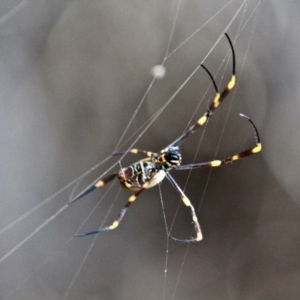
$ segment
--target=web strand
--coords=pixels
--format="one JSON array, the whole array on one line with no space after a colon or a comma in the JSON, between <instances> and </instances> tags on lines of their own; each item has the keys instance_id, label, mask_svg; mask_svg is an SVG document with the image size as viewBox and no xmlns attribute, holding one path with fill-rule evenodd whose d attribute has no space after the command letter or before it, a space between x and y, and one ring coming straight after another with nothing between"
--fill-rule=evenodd
<instances>
[{"instance_id":1,"label":"web strand","mask_svg":"<svg viewBox=\"0 0 300 300\"><path fill-rule=\"evenodd\" d=\"M243 15L234 40L235 44L253 19L252 31L249 38L247 47L240 70L239 77L243 72L244 66L255 31L257 22L257 10L261 2L260 0L252 11L249 17L245 20L245 14L243 10L249 2L245 0L238 7L212 46L202 60L189 74L176 89L172 95L165 101L155 113L138 127L138 129L130 131L131 126L138 115L150 92L155 86L156 79L154 76L134 111L121 136L116 143L115 152L127 144L126 149L134 147L137 143L147 132L152 125L168 107L180 92L199 70L200 66L211 54L214 49L218 46L220 41L223 37L223 31L228 31L238 16ZM200 32L206 28L221 15L224 10L230 6L233 2L232 0L226 3L186 38L171 50L171 46L176 30L179 14L182 8L182 0L178 0L164 56L161 65L163 65L181 49L194 39ZM108 156L81 175L23 214L12 222L0 229L0 236L17 226L21 226L25 220L30 218L34 213L38 213L48 203L72 187L74 187L70 195L70 199L74 191L80 181L93 171L102 166L113 157ZM65 212L68 207L68 204L63 204L55 213L40 224L30 233L0 258L0 264L10 257L26 243L30 241L34 236L42 230L60 215ZM73 290L86 262L90 257L90 255L96 243L98 236L95 236L89 245L68 285L63 299L67 299L71 297ZM60 253L74 239L71 236L61 247L50 255L42 264L37 267L9 294L9 297L22 288L35 275ZM167 291L168 281L168 269L171 263L169 238L166 238L166 247L165 262L163 274L163 299L168 299ZM175 299L189 252L190 246L187 245L183 255L171 299ZM238 78L237 83L228 109L217 145L214 153L215 157L217 156L226 127L240 79ZM0 26L13 17L18 13L28 4L28 0L24 0L5 15L0 18ZM164 222L167 234L172 230L179 207L178 206L173 219L169 226L167 223L161 188L159 184L159 193L162 207ZM80 231L83 226L90 218L110 190L115 185L111 184L77 230ZM126 153L121 156L119 161L111 164L90 186L117 167L127 154ZM210 169L206 182L197 210L199 212L203 203L212 173ZM103 226L111 212L120 193L120 188L106 213L101 224ZM194 162L198 156L205 133L205 127L194 155ZM198 108L206 97L209 86L198 104L194 114L191 117L187 124L188 127ZM190 180L191 173L189 171L185 185L183 190L185 190ZM216 74L217 75L223 65L222 63ZM225 64L224 73L228 65ZM129 132L130 136L125 139Z\"/></svg>"}]
</instances>

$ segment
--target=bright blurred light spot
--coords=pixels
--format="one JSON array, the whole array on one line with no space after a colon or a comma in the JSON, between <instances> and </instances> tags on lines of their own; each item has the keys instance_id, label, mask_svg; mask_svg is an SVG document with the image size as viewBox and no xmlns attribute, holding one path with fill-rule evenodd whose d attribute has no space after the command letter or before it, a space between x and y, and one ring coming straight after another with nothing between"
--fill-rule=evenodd
<instances>
[{"instance_id":1,"label":"bright blurred light spot","mask_svg":"<svg viewBox=\"0 0 300 300\"><path fill-rule=\"evenodd\" d=\"M165 76L166 72L166 68L164 66L160 65L157 65L152 68L152 73L154 77L158 79L162 79Z\"/></svg>"}]
</instances>

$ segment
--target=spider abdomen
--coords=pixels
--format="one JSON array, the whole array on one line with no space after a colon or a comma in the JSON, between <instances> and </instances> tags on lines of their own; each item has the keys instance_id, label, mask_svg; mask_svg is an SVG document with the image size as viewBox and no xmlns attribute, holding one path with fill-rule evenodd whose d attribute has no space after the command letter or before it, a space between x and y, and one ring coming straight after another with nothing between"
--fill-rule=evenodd
<instances>
[{"instance_id":1,"label":"spider abdomen","mask_svg":"<svg viewBox=\"0 0 300 300\"><path fill-rule=\"evenodd\" d=\"M142 160L133 164L126 168L122 168L118 173L118 178L122 186L127 189L134 190L139 190L143 188L148 188L152 187L156 185L163 180L166 174L164 170L159 170L155 163Z\"/></svg>"}]
</instances>

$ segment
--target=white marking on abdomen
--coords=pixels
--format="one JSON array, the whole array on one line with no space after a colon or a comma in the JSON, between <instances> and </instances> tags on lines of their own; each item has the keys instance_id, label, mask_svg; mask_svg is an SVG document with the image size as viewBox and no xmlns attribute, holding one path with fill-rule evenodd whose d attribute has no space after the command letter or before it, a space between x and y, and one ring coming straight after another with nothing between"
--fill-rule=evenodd
<instances>
[{"instance_id":1,"label":"white marking on abdomen","mask_svg":"<svg viewBox=\"0 0 300 300\"><path fill-rule=\"evenodd\" d=\"M152 181L149 181L149 186L148 184L147 189L152 187L156 185L162 181L165 177L166 175L165 171L161 170L150 180Z\"/></svg>"}]
</instances>

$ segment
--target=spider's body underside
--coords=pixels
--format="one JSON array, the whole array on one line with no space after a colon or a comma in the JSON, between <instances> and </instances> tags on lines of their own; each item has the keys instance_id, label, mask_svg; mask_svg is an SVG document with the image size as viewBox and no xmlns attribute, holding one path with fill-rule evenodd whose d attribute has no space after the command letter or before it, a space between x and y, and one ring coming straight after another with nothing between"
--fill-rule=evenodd
<instances>
[{"instance_id":1,"label":"spider's body underside","mask_svg":"<svg viewBox=\"0 0 300 300\"><path fill-rule=\"evenodd\" d=\"M98 181L90 186L74 198L69 204L73 203L94 190L103 186L112 180L117 177L121 184L125 189L138 191L129 198L127 203L122 209L114 222L109 226L93 231L75 236L85 236L107 231L117 228L129 207L143 191L158 184L166 177L177 191L185 205L190 208L196 236L192 238L183 240L175 238L169 235L171 239L181 242L194 242L202 240L202 234L199 222L193 206L190 201L178 185L170 173L171 170L185 170L208 167L216 167L230 163L241 158L255 154L261 151L261 144L257 128L249 117L242 114L240 116L247 119L254 128L256 145L252 148L229 157L225 159L181 165L182 159L180 149L180 144L188 137L192 134L199 128L206 123L209 118L219 106L233 88L235 84L235 55L233 46L229 36L225 33L232 51L233 61L233 67L231 79L223 91L219 93L217 86L213 77L206 67L201 65L209 75L213 83L216 93L214 100L202 117L184 133L166 148L157 153L136 149L131 149L125 152L115 153L112 155L118 155L127 153L136 154L143 154L147 157L138 161L126 168L122 168L116 173L110 175Z\"/></svg>"},{"instance_id":2,"label":"spider's body underside","mask_svg":"<svg viewBox=\"0 0 300 300\"><path fill-rule=\"evenodd\" d=\"M150 157L144 159L137 162L126 168L123 168L119 171L117 176L120 182L123 187L128 189L133 190L147 189L156 185L160 182L165 178L167 172L176 166L181 165L181 155L179 147L171 147L164 150L163 149L160 154L149 152L147 153ZM132 149L131 152L140 151L136 149Z\"/></svg>"},{"instance_id":3,"label":"spider's body underside","mask_svg":"<svg viewBox=\"0 0 300 300\"><path fill-rule=\"evenodd\" d=\"M127 189L134 190L139 190L144 187L147 189L154 186L160 182L165 178L165 170L160 170L156 168L154 163L150 162L145 162L144 160L135 163L127 168L121 169L118 173L118 178L122 186Z\"/></svg>"}]
</instances>

